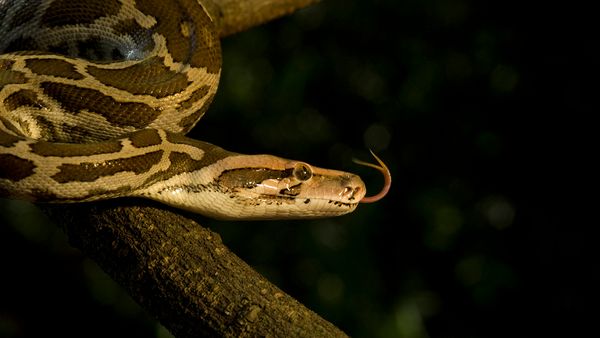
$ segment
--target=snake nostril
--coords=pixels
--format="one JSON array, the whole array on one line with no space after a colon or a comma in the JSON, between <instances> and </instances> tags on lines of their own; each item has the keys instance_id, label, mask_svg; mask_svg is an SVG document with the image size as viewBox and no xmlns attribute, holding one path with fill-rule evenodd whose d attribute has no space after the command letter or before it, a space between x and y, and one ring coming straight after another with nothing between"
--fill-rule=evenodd
<instances>
[{"instance_id":1,"label":"snake nostril","mask_svg":"<svg viewBox=\"0 0 600 338\"><path fill-rule=\"evenodd\" d=\"M345 198L352 199L355 193L355 189L349 186L346 186L340 195L340 196Z\"/></svg>"}]
</instances>

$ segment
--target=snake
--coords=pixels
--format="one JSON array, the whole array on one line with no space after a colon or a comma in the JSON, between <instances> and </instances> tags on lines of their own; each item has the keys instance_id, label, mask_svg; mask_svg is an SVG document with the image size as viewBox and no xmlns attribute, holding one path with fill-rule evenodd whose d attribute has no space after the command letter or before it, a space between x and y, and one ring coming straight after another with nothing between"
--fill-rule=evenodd
<instances>
[{"instance_id":1,"label":"snake","mask_svg":"<svg viewBox=\"0 0 600 338\"><path fill-rule=\"evenodd\" d=\"M375 196L366 196L365 184L358 175L337 170L320 168L303 162L265 154L246 155L229 151L215 145L185 136L206 112L216 94L222 67L220 40L215 21L203 0L0 0L0 197L20 199L41 203L78 203L126 197L148 198L167 205L218 219L246 220L326 217L346 214L354 210L359 203L375 202L385 196L391 183L389 169L374 155L379 164L357 162L380 170L385 176L384 188Z\"/></svg>"}]
</instances>

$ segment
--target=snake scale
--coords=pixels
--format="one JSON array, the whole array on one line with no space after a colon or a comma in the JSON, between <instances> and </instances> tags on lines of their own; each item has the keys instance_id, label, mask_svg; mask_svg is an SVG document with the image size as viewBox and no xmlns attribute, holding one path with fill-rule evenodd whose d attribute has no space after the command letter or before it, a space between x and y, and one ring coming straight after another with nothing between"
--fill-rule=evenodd
<instances>
[{"instance_id":1,"label":"snake scale","mask_svg":"<svg viewBox=\"0 0 600 338\"><path fill-rule=\"evenodd\" d=\"M221 53L219 37L212 19L199 0L0 0L0 196L40 202L60 203L85 202L127 196L149 198L176 207L221 219L268 219L336 216L353 211L358 203L378 200L388 191L391 180L385 164L371 165L385 173L386 185L377 196L367 197L364 183L357 175L313 166L306 163L268 155L246 155L227 151L214 145L184 136L206 112L216 92L221 71Z\"/></svg>"}]
</instances>

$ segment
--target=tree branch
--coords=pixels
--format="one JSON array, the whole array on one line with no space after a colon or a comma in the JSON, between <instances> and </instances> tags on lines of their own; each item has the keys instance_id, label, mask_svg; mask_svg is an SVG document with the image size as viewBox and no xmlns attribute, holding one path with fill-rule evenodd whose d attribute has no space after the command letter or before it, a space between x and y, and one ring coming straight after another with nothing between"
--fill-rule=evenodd
<instances>
[{"instance_id":1,"label":"tree branch","mask_svg":"<svg viewBox=\"0 0 600 338\"><path fill-rule=\"evenodd\" d=\"M220 36L225 37L233 34L270 21L320 1L321 0L246 0L242 1L238 0L211 0L203 2L207 8L216 24Z\"/></svg>"},{"instance_id":2,"label":"tree branch","mask_svg":"<svg viewBox=\"0 0 600 338\"><path fill-rule=\"evenodd\" d=\"M62 226L72 246L80 249L129 292L134 299L151 313L177 337L221 336L342 337L344 333L328 322L270 283L224 246L219 235L184 217L148 201L120 199L111 201L70 206L53 206L44 208L45 212Z\"/></svg>"}]
</instances>

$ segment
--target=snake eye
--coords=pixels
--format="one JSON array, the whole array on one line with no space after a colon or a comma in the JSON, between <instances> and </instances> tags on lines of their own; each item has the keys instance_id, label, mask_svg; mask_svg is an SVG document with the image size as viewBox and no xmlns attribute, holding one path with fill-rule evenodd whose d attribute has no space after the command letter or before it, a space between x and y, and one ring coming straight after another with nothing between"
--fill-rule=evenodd
<instances>
[{"instance_id":1,"label":"snake eye","mask_svg":"<svg viewBox=\"0 0 600 338\"><path fill-rule=\"evenodd\" d=\"M311 178L312 176L312 172L311 167L304 163L297 163L294 167L293 174L295 178L301 181L305 181Z\"/></svg>"}]
</instances>

